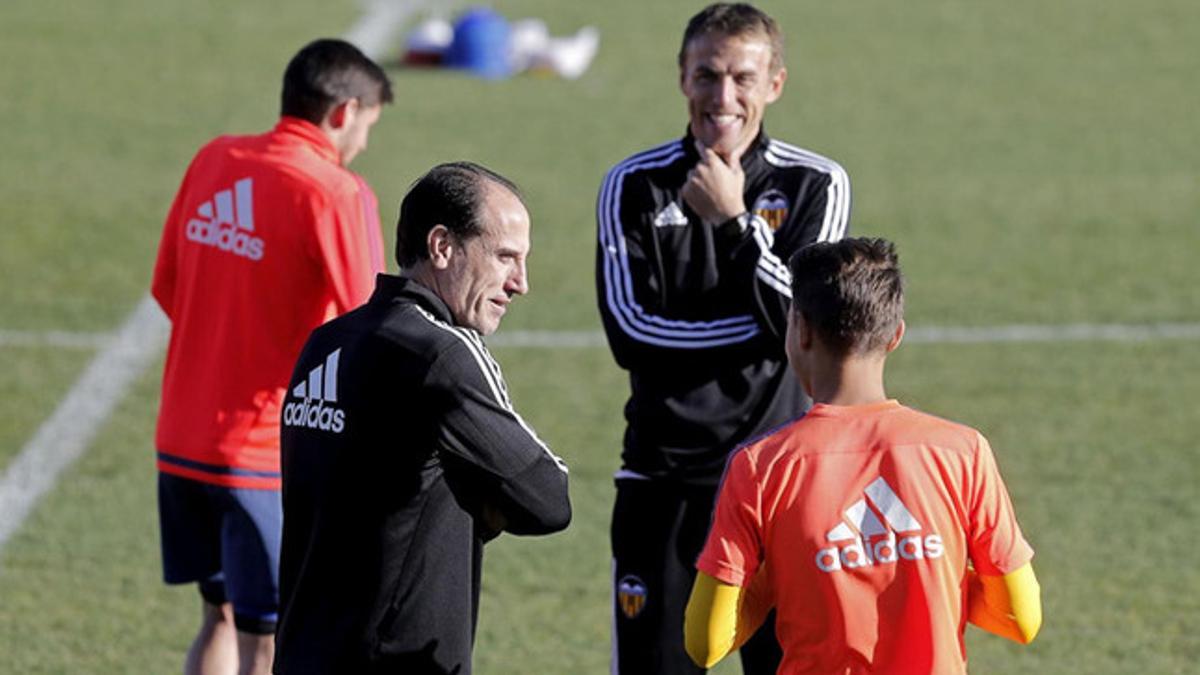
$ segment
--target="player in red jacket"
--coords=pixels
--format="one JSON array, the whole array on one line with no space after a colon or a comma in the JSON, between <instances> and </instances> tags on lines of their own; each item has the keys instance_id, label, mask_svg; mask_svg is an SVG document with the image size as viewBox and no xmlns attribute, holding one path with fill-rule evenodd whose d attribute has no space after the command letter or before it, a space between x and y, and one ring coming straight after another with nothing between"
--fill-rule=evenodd
<instances>
[{"instance_id":1,"label":"player in red jacket","mask_svg":"<svg viewBox=\"0 0 1200 675\"><path fill-rule=\"evenodd\" d=\"M369 131L392 96L389 80L379 66L350 44L339 40L317 40L296 53L284 73L280 122L269 132L251 136L222 136L203 146L191 163L165 221L151 292L172 322L157 429L160 521L166 583L198 582L204 602L203 623L187 657L186 673L214 666L231 673L269 671L278 601L278 561L281 526L279 433L281 401L297 355L312 328L366 301L373 289L375 274L384 270L377 201L368 184L345 166L367 146Z\"/></svg>"},{"instance_id":2,"label":"player in red jacket","mask_svg":"<svg viewBox=\"0 0 1200 675\"><path fill-rule=\"evenodd\" d=\"M685 631L687 651L700 665L711 666L756 627L769 608L776 608L776 632L785 653L778 673L966 673L963 631L967 622L1022 643L1032 640L1042 623L1039 589L1030 561L1034 553L1022 534L987 439L976 430L907 408L884 394L883 375L885 358L899 343L904 332L902 281L893 244L882 240L849 239L805 248L791 258L793 289L787 340L788 361L815 405L800 419L739 450L728 464L708 539L696 565L699 572L687 610Z\"/></svg>"}]
</instances>

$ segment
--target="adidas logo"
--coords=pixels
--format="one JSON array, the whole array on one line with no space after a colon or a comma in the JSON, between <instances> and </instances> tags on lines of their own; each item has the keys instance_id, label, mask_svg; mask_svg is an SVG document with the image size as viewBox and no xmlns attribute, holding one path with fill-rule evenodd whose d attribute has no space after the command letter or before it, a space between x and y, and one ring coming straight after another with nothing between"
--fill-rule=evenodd
<instances>
[{"instance_id":1,"label":"adidas logo","mask_svg":"<svg viewBox=\"0 0 1200 675\"><path fill-rule=\"evenodd\" d=\"M283 410L283 425L311 428L338 433L343 431L345 424L345 411L325 403L337 403L337 379L341 347L327 355L324 363L310 370L307 379L294 386L290 395L302 401L288 403Z\"/></svg>"},{"instance_id":2,"label":"adidas logo","mask_svg":"<svg viewBox=\"0 0 1200 675\"><path fill-rule=\"evenodd\" d=\"M235 183L233 188L217 192L212 199L201 204L197 211L197 215L188 222L185 233L189 240L235 254L254 261L262 259L264 252L264 241L247 233L254 232L252 197L252 178L243 178Z\"/></svg>"},{"instance_id":3,"label":"adidas logo","mask_svg":"<svg viewBox=\"0 0 1200 675\"><path fill-rule=\"evenodd\" d=\"M687 218L676 202L671 202L668 206L663 209L654 217L653 224L657 227L680 226L685 226L689 223Z\"/></svg>"},{"instance_id":4,"label":"adidas logo","mask_svg":"<svg viewBox=\"0 0 1200 675\"><path fill-rule=\"evenodd\" d=\"M902 502L885 480L881 476L866 487L865 495L844 511L846 519L828 532L825 538L835 545L818 550L814 560L818 568L828 573L843 569L853 569L882 564L893 564L901 560L939 559L944 553L943 539L937 534L920 535L921 525ZM896 535L910 532L919 533L900 536Z\"/></svg>"}]
</instances>

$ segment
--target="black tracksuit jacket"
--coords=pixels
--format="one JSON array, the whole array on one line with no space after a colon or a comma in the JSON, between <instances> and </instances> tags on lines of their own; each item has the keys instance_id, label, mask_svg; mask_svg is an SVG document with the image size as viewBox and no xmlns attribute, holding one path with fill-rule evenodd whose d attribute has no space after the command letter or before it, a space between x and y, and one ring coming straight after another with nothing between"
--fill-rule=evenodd
<instances>
[{"instance_id":1,"label":"black tracksuit jacket","mask_svg":"<svg viewBox=\"0 0 1200 675\"><path fill-rule=\"evenodd\" d=\"M602 185L597 204L598 236L596 279L599 306L610 347L618 364L630 373L631 395L627 403L622 473L710 486L719 480L728 454L735 446L798 416L809 403L787 365L783 346L790 293L789 256L807 243L842 239L848 228L851 191L846 173L835 161L760 134L741 160L745 176L745 202L750 210L746 229L703 225L679 194L699 155L690 135L629 157L610 170Z\"/></svg>"},{"instance_id":2,"label":"black tracksuit jacket","mask_svg":"<svg viewBox=\"0 0 1200 675\"><path fill-rule=\"evenodd\" d=\"M315 330L299 358L284 407L282 438L284 525L281 567L281 613L277 639L275 673L470 673L472 645L478 610L483 543L492 536L481 515L485 505L508 521L503 530L516 534L545 534L566 528L571 516L565 468L512 408L500 370L475 331L453 325L448 307L428 289L409 279L381 274L369 303Z\"/></svg>"}]
</instances>

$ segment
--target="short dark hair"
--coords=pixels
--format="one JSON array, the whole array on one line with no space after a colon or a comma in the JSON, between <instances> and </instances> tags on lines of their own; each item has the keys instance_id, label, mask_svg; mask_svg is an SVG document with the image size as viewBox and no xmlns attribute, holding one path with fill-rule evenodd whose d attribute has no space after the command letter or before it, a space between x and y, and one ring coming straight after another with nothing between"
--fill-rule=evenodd
<instances>
[{"instance_id":1,"label":"short dark hair","mask_svg":"<svg viewBox=\"0 0 1200 675\"><path fill-rule=\"evenodd\" d=\"M391 102L393 98L390 81L381 67L350 43L340 39L318 39L305 46L291 59L284 73L281 100L281 115L297 117L319 125L333 107L347 100L356 99L363 105L368 107Z\"/></svg>"},{"instance_id":2,"label":"short dark hair","mask_svg":"<svg viewBox=\"0 0 1200 675\"><path fill-rule=\"evenodd\" d=\"M782 32L775 20L762 11L746 3L716 3L710 5L691 18L685 30L678 57L680 68L685 67L686 55L689 44L695 39L711 33L724 36L743 36L757 33L767 38L771 48L770 72L775 73L784 65L784 40Z\"/></svg>"},{"instance_id":3,"label":"short dark hair","mask_svg":"<svg viewBox=\"0 0 1200 675\"><path fill-rule=\"evenodd\" d=\"M869 353L884 348L893 336L903 316L904 306L903 280L894 243L876 238L848 238L837 242L814 243L801 249L790 258L789 265L792 276L792 311L797 312L831 350L840 356Z\"/></svg>"},{"instance_id":4,"label":"short dark hair","mask_svg":"<svg viewBox=\"0 0 1200 675\"><path fill-rule=\"evenodd\" d=\"M429 258L427 239L429 232L438 224L444 225L458 241L463 242L481 234L483 227L481 213L486 184L490 182L506 189L524 203L520 190L512 181L483 166L468 161L459 161L437 165L415 182L402 200L397 227L395 253L398 264L403 268Z\"/></svg>"}]
</instances>

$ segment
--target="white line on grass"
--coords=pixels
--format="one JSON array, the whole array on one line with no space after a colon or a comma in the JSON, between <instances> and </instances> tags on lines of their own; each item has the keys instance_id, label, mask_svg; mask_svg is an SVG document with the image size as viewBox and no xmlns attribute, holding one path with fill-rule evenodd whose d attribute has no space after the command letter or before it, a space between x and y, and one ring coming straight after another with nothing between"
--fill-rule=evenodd
<instances>
[{"instance_id":1,"label":"white line on grass","mask_svg":"<svg viewBox=\"0 0 1200 675\"><path fill-rule=\"evenodd\" d=\"M169 332L169 324L152 299L146 295L115 335L54 331L32 334L13 331L0 331L0 346L46 346L70 348L89 346L101 349L81 377L77 380L51 416L45 420L0 478L0 551L19 528L40 497L53 486L59 474L80 456L134 381L160 354ZM425 3L417 0L364 0L364 11L359 21L344 37L377 61L386 53L400 26L410 13Z\"/></svg>"},{"instance_id":2,"label":"white line on grass","mask_svg":"<svg viewBox=\"0 0 1200 675\"><path fill-rule=\"evenodd\" d=\"M95 350L104 348L112 342L112 335L108 333L90 332L76 332L56 330L37 332L0 329L0 347L45 347L65 349Z\"/></svg>"},{"instance_id":3,"label":"white line on grass","mask_svg":"<svg viewBox=\"0 0 1200 675\"><path fill-rule=\"evenodd\" d=\"M146 296L107 345L95 358L55 409L25 445L0 479L0 550L17 530L42 495L53 486L60 472L77 459L87 448L97 432L133 382L158 355L167 337L169 325L156 304Z\"/></svg>"},{"instance_id":4,"label":"white line on grass","mask_svg":"<svg viewBox=\"0 0 1200 675\"><path fill-rule=\"evenodd\" d=\"M392 51L398 50L400 46L399 31L410 15L429 4L431 0L362 0L363 13L358 20L343 37L377 61Z\"/></svg>"},{"instance_id":5,"label":"white line on grass","mask_svg":"<svg viewBox=\"0 0 1200 675\"><path fill-rule=\"evenodd\" d=\"M1164 340L1200 340L1200 323L1154 323L1150 324L1072 324L1010 325L970 327L937 326L913 327L905 338L911 342L933 344L957 343L1054 342L1141 342Z\"/></svg>"},{"instance_id":6,"label":"white line on grass","mask_svg":"<svg viewBox=\"0 0 1200 675\"><path fill-rule=\"evenodd\" d=\"M1072 342L1140 342L1164 340L1200 340L1200 323L1156 323L1151 324L1023 324L969 327L957 326L914 326L909 328L905 340L914 344ZM488 346L510 348L535 348L558 349L606 347L607 342L602 332L593 330L509 330L487 338ZM0 347L47 347L71 349L97 349L108 345L113 339L112 334L95 332L45 331L21 331L0 329Z\"/></svg>"}]
</instances>

